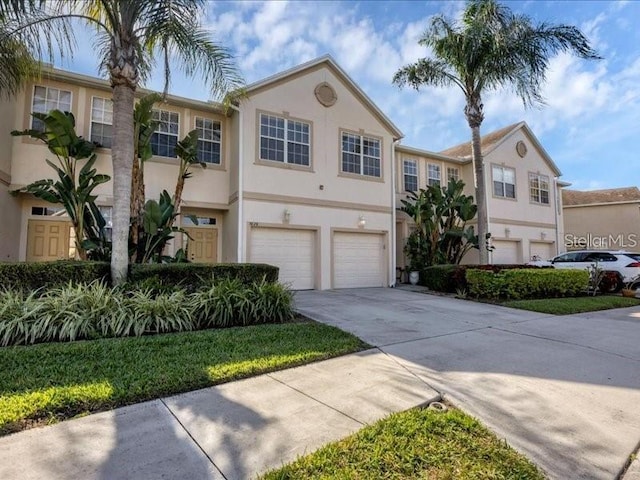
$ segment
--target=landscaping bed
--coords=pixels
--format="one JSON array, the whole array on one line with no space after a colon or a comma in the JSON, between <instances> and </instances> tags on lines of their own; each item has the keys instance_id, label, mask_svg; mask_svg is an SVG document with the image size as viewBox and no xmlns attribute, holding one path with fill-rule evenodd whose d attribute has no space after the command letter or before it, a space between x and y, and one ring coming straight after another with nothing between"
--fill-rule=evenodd
<instances>
[{"instance_id":1,"label":"landscaping bed","mask_svg":"<svg viewBox=\"0 0 640 480\"><path fill-rule=\"evenodd\" d=\"M601 296L588 296L565 298L522 300L515 300L503 302L502 305L508 307L550 314L563 315L627 307L640 306L640 299L609 295Z\"/></svg>"},{"instance_id":2,"label":"landscaping bed","mask_svg":"<svg viewBox=\"0 0 640 480\"><path fill-rule=\"evenodd\" d=\"M0 348L0 436L43 423L49 423L86 413L99 411L197 389L237 379L333 357L364 349L369 346L357 338L336 328L312 322L305 321L275 325L265 325L118 339L108 339Z\"/></svg>"},{"instance_id":3,"label":"landscaping bed","mask_svg":"<svg viewBox=\"0 0 640 480\"><path fill-rule=\"evenodd\" d=\"M546 478L535 466L471 417L454 408L444 412L426 409L415 409L392 415L340 441L330 444L279 469L267 473L262 478L266 480L305 479L463 479L524 479L533 480Z\"/></svg>"}]
</instances>

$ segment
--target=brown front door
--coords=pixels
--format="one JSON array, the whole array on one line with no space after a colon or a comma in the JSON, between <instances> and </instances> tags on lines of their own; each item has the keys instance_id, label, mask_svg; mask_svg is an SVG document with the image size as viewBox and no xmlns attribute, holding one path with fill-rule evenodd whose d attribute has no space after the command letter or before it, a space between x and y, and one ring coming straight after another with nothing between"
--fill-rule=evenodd
<instances>
[{"instance_id":1,"label":"brown front door","mask_svg":"<svg viewBox=\"0 0 640 480\"><path fill-rule=\"evenodd\" d=\"M64 259L68 259L70 255L70 233L71 223L66 221L58 221L28 220L27 254L26 257L27 262L50 261Z\"/></svg>"},{"instance_id":2,"label":"brown front door","mask_svg":"<svg viewBox=\"0 0 640 480\"><path fill-rule=\"evenodd\" d=\"M187 252L188 258L191 262L200 263L216 263L217 259L218 235L218 230L214 228L191 227L189 228L184 228L191 238L186 237Z\"/></svg>"}]
</instances>

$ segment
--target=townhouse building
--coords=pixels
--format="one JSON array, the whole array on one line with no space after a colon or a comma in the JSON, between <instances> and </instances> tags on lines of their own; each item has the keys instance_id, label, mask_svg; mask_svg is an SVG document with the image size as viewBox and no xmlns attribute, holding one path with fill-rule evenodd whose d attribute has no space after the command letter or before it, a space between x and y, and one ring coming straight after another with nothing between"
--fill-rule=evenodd
<instances>
[{"instance_id":1,"label":"townhouse building","mask_svg":"<svg viewBox=\"0 0 640 480\"><path fill-rule=\"evenodd\" d=\"M199 134L199 158L207 168L196 167L185 187L179 222L190 237L179 235L170 243L168 254L185 247L192 262L263 262L279 265L281 278L295 289L320 289L393 285L396 281L396 268L407 265L402 250L412 223L396 211L399 199L409 190L452 177L464 179L468 193L473 194L474 176L469 153L464 145L438 153L399 145L402 133L330 56L325 56L249 85L244 99L227 111L220 104L170 96L153 111L160 124L152 139L153 157L145 163L146 198L157 198L163 189L173 192L178 172L175 144L194 128ZM8 193L53 174L44 161L50 154L43 144L25 137L11 137L9 132L38 126L29 113L57 108L74 113L78 134L99 144L96 167L101 173L112 174L110 156L112 114L109 83L101 79L49 68L39 80L26 85L21 94L0 102L0 225L0 261L44 261L73 256L71 230L63 210L24 193L14 197ZM483 138L485 157L491 229L494 234L494 262L517 262L558 250L560 204L557 177L561 174L528 127L523 122ZM110 182L99 187L97 202L109 222L113 200ZM191 215L198 217L197 226L190 219Z\"/></svg>"}]
</instances>

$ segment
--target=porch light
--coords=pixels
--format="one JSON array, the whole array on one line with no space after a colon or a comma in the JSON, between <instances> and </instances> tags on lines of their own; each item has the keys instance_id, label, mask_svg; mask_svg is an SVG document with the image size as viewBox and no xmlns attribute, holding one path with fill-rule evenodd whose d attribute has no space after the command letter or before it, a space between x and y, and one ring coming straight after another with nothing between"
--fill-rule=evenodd
<instances>
[{"instance_id":1,"label":"porch light","mask_svg":"<svg viewBox=\"0 0 640 480\"><path fill-rule=\"evenodd\" d=\"M285 209L283 213L283 219L284 223L289 223L291 217L291 213L290 210L286 209Z\"/></svg>"},{"instance_id":2,"label":"porch light","mask_svg":"<svg viewBox=\"0 0 640 480\"><path fill-rule=\"evenodd\" d=\"M359 218L358 223L358 225L360 228L364 228L366 224L366 221L364 215L360 215Z\"/></svg>"}]
</instances>

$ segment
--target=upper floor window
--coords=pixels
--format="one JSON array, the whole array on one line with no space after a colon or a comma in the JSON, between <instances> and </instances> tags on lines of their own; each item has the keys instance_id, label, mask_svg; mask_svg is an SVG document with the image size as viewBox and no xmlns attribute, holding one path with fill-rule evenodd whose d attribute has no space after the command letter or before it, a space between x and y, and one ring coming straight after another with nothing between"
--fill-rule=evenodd
<instances>
[{"instance_id":1,"label":"upper floor window","mask_svg":"<svg viewBox=\"0 0 640 480\"><path fill-rule=\"evenodd\" d=\"M197 157L200 162L210 163L220 165L221 163L221 126L220 122L205 118L196 117L195 124L198 134Z\"/></svg>"},{"instance_id":2,"label":"upper floor window","mask_svg":"<svg viewBox=\"0 0 640 480\"><path fill-rule=\"evenodd\" d=\"M107 148L111 148L112 142L112 127L113 105L111 100L99 97L93 97L92 100L90 133L90 140L99 146Z\"/></svg>"},{"instance_id":3,"label":"upper floor window","mask_svg":"<svg viewBox=\"0 0 640 480\"><path fill-rule=\"evenodd\" d=\"M310 166L310 124L305 122L290 119L266 114L260 114L260 159L305 166Z\"/></svg>"},{"instance_id":4,"label":"upper floor window","mask_svg":"<svg viewBox=\"0 0 640 480\"><path fill-rule=\"evenodd\" d=\"M152 110L152 119L158 123L157 129L152 135L150 143L154 155L166 157L176 157L175 147L177 146L179 131L179 113L163 110Z\"/></svg>"},{"instance_id":5,"label":"upper floor window","mask_svg":"<svg viewBox=\"0 0 640 480\"><path fill-rule=\"evenodd\" d=\"M71 107L72 95L70 91L50 87L40 86L34 86L34 91L31 112L48 113L52 110L56 109L65 112L71 111ZM32 117L31 122L31 128L35 130L44 131L44 123L40 120Z\"/></svg>"},{"instance_id":6,"label":"upper floor window","mask_svg":"<svg viewBox=\"0 0 640 480\"><path fill-rule=\"evenodd\" d=\"M430 186L434 186L440 185L441 177L441 169L439 165L432 164L428 164L427 171L427 184Z\"/></svg>"},{"instance_id":7,"label":"upper floor window","mask_svg":"<svg viewBox=\"0 0 640 480\"><path fill-rule=\"evenodd\" d=\"M530 173L529 176L530 201L536 203L548 205L550 203L549 196L549 177L544 175Z\"/></svg>"},{"instance_id":8,"label":"upper floor window","mask_svg":"<svg viewBox=\"0 0 640 480\"><path fill-rule=\"evenodd\" d=\"M404 190L410 192L414 192L418 190L418 184L417 161L409 159L405 159L403 162L404 186Z\"/></svg>"},{"instance_id":9,"label":"upper floor window","mask_svg":"<svg viewBox=\"0 0 640 480\"><path fill-rule=\"evenodd\" d=\"M493 180L493 187L494 195L498 197L510 198L515 199L515 170L511 168L499 166L493 166L492 170Z\"/></svg>"},{"instance_id":10,"label":"upper floor window","mask_svg":"<svg viewBox=\"0 0 640 480\"><path fill-rule=\"evenodd\" d=\"M379 139L353 134L346 132L342 132L341 152L342 160L341 164L343 172L375 177L381 177L381 143Z\"/></svg>"},{"instance_id":11,"label":"upper floor window","mask_svg":"<svg viewBox=\"0 0 640 480\"><path fill-rule=\"evenodd\" d=\"M448 180L454 179L452 180L458 181L459 179L459 169L454 167L447 167L447 176Z\"/></svg>"}]
</instances>

